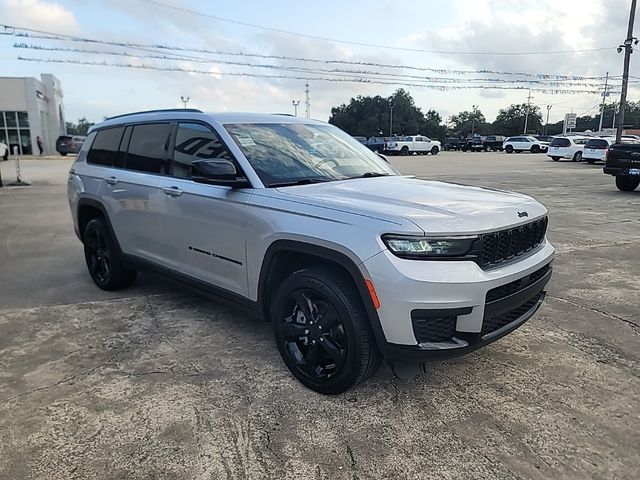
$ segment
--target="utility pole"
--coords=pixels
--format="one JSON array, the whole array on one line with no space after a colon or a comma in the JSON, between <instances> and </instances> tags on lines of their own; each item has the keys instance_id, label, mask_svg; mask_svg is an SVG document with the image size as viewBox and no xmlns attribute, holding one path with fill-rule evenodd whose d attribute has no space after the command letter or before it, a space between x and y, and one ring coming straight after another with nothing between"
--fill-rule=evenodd
<instances>
[{"instance_id":1,"label":"utility pole","mask_svg":"<svg viewBox=\"0 0 640 480\"><path fill-rule=\"evenodd\" d=\"M603 97L601 108L601 112L600 116L598 132L602 132L603 119L605 106L606 98L608 95L608 72L606 73L605 84L603 94L602 93Z\"/></svg>"},{"instance_id":2,"label":"utility pole","mask_svg":"<svg viewBox=\"0 0 640 480\"><path fill-rule=\"evenodd\" d=\"M525 113L525 119L523 135L524 133L526 136L528 123L528 118L529 114L531 97L531 92L529 89L529 92L527 102L527 107Z\"/></svg>"},{"instance_id":3,"label":"utility pole","mask_svg":"<svg viewBox=\"0 0 640 480\"><path fill-rule=\"evenodd\" d=\"M478 106L476 105L472 105L472 128L472 138L475 134L475 122L476 114Z\"/></svg>"},{"instance_id":4,"label":"utility pole","mask_svg":"<svg viewBox=\"0 0 640 480\"><path fill-rule=\"evenodd\" d=\"M300 100L292 100L292 102L294 109L294 116L298 117L297 116L298 107L301 102Z\"/></svg>"},{"instance_id":5,"label":"utility pole","mask_svg":"<svg viewBox=\"0 0 640 480\"><path fill-rule=\"evenodd\" d=\"M309 87L309 83L305 83L305 93L306 97L305 106L305 115L308 120L310 117L310 104Z\"/></svg>"},{"instance_id":6,"label":"utility pole","mask_svg":"<svg viewBox=\"0 0 640 480\"><path fill-rule=\"evenodd\" d=\"M617 48L619 54L624 47L625 54L624 61L620 105L617 122L616 143L620 143L621 139L624 122L624 115L628 85L630 58L633 49L632 45L638 43L637 39L633 37L633 26L635 18L636 4L636 0L632 0L627 33L627 37L622 45Z\"/></svg>"},{"instance_id":7,"label":"utility pole","mask_svg":"<svg viewBox=\"0 0 640 480\"><path fill-rule=\"evenodd\" d=\"M392 137L393 135L393 110L395 105L392 103L389 104L390 110L390 114L389 133L389 137Z\"/></svg>"},{"instance_id":8,"label":"utility pole","mask_svg":"<svg viewBox=\"0 0 640 480\"><path fill-rule=\"evenodd\" d=\"M544 131L544 135L547 136L548 132L549 114L552 107L552 105L548 105L546 106L547 112L546 121Z\"/></svg>"},{"instance_id":9,"label":"utility pole","mask_svg":"<svg viewBox=\"0 0 640 480\"><path fill-rule=\"evenodd\" d=\"M190 98L190 97L186 96L188 97L181 96L181 102L182 102L184 106L183 108L186 109L187 107L187 103L189 102Z\"/></svg>"}]
</instances>

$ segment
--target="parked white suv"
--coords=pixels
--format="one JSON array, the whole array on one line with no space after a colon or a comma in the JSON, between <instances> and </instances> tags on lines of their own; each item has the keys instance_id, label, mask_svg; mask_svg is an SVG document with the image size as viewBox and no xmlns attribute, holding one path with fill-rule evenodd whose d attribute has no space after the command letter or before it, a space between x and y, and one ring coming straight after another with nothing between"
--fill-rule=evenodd
<instances>
[{"instance_id":1,"label":"parked white suv","mask_svg":"<svg viewBox=\"0 0 640 480\"><path fill-rule=\"evenodd\" d=\"M548 147L548 142L539 141L535 137L527 136L513 136L515 137L510 137L504 141L503 146L504 151L509 154L514 152L518 153L526 151L533 153L537 153L546 152Z\"/></svg>"},{"instance_id":2,"label":"parked white suv","mask_svg":"<svg viewBox=\"0 0 640 480\"><path fill-rule=\"evenodd\" d=\"M393 137L386 143L385 153L393 154L408 155L413 153L420 154L425 154L430 153L433 155L437 155L441 149L441 143L436 140L432 140L424 136L417 135L415 136Z\"/></svg>"},{"instance_id":3,"label":"parked white suv","mask_svg":"<svg viewBox=\"0 0 640 480\"><path fill-rule=\"evenodd\" d=\"M569 159L573 161L581 161L584 153L585 145L590 139L591 137L568 136L566 137L554 137L549 145L547 156L551 157L553 161L558 161L561 159Z\"/></svg>"},{"instance_id":4,"label":"parked white suv","mask_svg":"<svg viewBox=\"0 0 640 480\"><path fill-rule=\"evenodd\" d=\"M534 314L543 301L555 248L546 240L547 211L541 204L524 195L403 176L360 143L332 125L290 116L249 114L207 114L194 110L182 109L139 113L110 118L92 129L69 173L68 194L75 230L83 245L88 271L97 286L108 291L126 287L134 281L138 269L153 270L233 302L273 323L276 344L287 367L305 386L326 394L341 393L372 375L384 356L398 375L430 359L451 357L471 352L515 330Z\"/></svg>"}]
</instances>

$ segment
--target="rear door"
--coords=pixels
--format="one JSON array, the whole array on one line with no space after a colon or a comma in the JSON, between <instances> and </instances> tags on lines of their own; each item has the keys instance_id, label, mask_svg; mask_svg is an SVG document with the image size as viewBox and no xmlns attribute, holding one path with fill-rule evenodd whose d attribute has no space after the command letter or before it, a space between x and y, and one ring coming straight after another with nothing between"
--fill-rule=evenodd
<instances>
[{"instance_id":1,"label":"rear door","mask_svg":"<svg viewBox=\"0 0 640 480\"><path fill-rule=\"evenodd\" d=\"M163 254L171 268L189 276L246 297L248 293L246 267L246 215L247 205L253 190L249 188L236 189L229 187L197 183L191 180L191 163L196 160L212 158L223 158L234 162L240 173L240 168L227 147L212 127L206 124L194 122L180 122L175 131L171 158L170 175L161 179L160 186L162 200Z\"/></svg>"},{"instance_id":2,"label":"rear door","mask_svg":"<svg viewBox=\"0 0 640 480\"><path fill-rule=\"evenodd\" d=\"M116 166L105 179L106 187L103 191L108 213L122 249L126 253L157 264L166 264L162 249L163 240L162 221L163 195L160 189L160 181L166 170L169 141L172 126L169 122L128 125L124 131L116 162Z\"/></svg>"}]
</instances>

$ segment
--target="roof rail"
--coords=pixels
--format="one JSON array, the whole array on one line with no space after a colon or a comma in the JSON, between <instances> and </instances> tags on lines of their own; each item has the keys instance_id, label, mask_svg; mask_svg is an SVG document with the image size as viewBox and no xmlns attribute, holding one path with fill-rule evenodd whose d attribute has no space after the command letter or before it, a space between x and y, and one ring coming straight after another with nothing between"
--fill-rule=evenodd
<instances>
[{"instance_id":1,"label":"roof rail","mask_svg":"<svg viewBox=\"0 0 640 480\"><path fill-rule=\"evenodd\" d=\"M141 114L152 113L176 112L204 113L201 110L189 108L190 109L180 108L174 108L170 109L162 109L142 111L135 112L118 115L112 116L105 119L105 120L109 120L123 117Z\"/></svg>"}]
</instances>

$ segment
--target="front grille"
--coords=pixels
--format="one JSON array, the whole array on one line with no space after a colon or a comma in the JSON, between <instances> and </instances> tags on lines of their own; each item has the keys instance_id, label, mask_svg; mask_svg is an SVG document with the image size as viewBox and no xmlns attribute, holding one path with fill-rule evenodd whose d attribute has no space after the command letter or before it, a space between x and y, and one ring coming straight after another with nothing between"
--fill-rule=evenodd
<instances>
[{"instance_id":1,"label":"front grille","mask_svg":"<svg viewBox=\"0 0 640 480\"><path fill-rule=\"evenodd\" d=\"M492 289L487 292L485 301L488 303L499 300L519 291L522 290L531 285L544 276L551 268L549 263L536 271L524 277L501 286Z\"/></svg>"},{"instance_id":2,"label":"front grille","mask_svg":"<svg viewBox=\"0 0 640 480\"><path fill-rule=\"evenodd\" d=\"M484 319L482 329L482 335L489 334L517 320L533 308L544 294L544 292L540 292L525 303L509 311L493 317Z\"/></svg>"},{"instance_id":3,"label":"front grille","mask_svg":"<svg viewBox=\"0 0 640 480\"><path fill-rule=\"evenodd\" d=\"M539 220L517 227L496 232L489 233L481 235L480 239L482 247L482 252L480 256L480 265L483 267L493 266L522 255L540 245L544 239L548 222L547 216Z\"/></svg>"},{"instance_id":4,"label":"front grille","mask_svg":"<svg viewBox=\"0 0 640 480\"><path fill-rule=\"evenodd\" d=\"M449 341L453 337L456 325L457 316L452 316L435 317L423 318L412 318L413 331L418 343L433 342L438 342Z\"/></svg>"}]
</instances>

